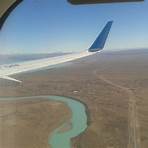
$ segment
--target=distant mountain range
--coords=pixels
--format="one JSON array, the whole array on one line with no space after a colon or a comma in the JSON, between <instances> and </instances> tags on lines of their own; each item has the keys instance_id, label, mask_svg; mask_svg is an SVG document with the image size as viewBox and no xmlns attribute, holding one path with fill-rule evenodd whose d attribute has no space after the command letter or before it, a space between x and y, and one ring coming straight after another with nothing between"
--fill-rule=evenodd
<instances>
[{"instance_id":1,"label":"distant mountain range","mask_svg":"<svg viewBox=\"0 0 148 148\"><path fill-rule=\"evenodd\" d=\"M59 56L67 54L68 53L50 53L46 54L11 54L13 55L9 54L0 55L0 64L7 64L20 62L24 61L33 60L45 58Z\"/></svg>"},{"instance_id":2,"label":"distant mountain range","mask_svg":"<svg viewBox=\"0 0 148 148\"><path fill-rule=\"evenodd\" d=\"M114 54L121 55L119 54L126 55L131 55L135 54L133 55L138 54L148 54L148 48L146 49L147 48L143 48L141 49L130 49L115 51L104 51L103 54Z\"/></svg>"},{"instance_id":3,"label":"distant mountain range","mask_svg":"<svg viewBox=\"0 0 148 148\"><path fill-rule=\"evenodd\" d=\"M59 56L67 54L70 54L68 53L64 53L60 52L62 53L49 53L45 54L47 53L43 54L12 54L12 55L10 54L0 55L0 65L3 64L7 64L20 62L24 61L33 60L45 58ZM107 55L133 55L148 54L148 49L128 49L130 50L126 50L112 51L104 51L100 54Z\"/></svg>"}]
</instances>

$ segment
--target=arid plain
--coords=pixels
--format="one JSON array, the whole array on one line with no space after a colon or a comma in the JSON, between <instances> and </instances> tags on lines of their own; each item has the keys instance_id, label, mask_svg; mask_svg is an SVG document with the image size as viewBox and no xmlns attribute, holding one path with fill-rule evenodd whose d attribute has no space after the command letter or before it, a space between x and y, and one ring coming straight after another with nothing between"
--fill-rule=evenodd
<instances>
[{"instance_id":1,"label":"arid plain","mask_svg":"<svg viewBox=\"0 0 148 148\"><path fill-rule=\"evenodd\" d=\"M72 140L72 147L75 148L148 148L148 65L148 50L143 50L112 52L105 52L66 64L54 68L36 72L32 72L13 76L13 77L23 81L21 84L4 80L0 80L0 96L29 96L52 95L69 96L78 99L86 104L88 109L88 116L89 124L87 130L79 136ZM71 113L68 107L64 104L58 102L54 102L46 100L36 99L38 100L6 101L0 101L0 148L21 148L25 147L32 148L42 148L49 147L48 142L48 137L53 130L61 124L70 119ZM29 139L28 135L32 136Z\"/></svg>"}]
</instances>

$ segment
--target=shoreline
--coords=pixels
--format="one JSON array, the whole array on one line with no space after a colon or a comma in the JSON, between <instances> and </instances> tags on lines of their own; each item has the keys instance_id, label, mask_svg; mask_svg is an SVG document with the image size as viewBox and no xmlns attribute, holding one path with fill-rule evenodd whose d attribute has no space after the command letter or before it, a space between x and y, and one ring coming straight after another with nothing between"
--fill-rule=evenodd
<instances>
[{"instance_id":1,"label":"shoreline","mask_svg":"<svg viewBox=\"0 0 148 148\"><path fill-rule=\"evenodd\" d=\"M72 137L71 140L72 144L74 142L72 141L76 138L77 138L86 132L87 128L89 127L91 122L89 108L88 110L88 105L82 101L76 98L67 96L59 95L51 95L51 96L52 98L52 96L57 97L55 96L59 97L63 97L68 98L72 100L76 101L84 105L85 109L85 113L87 117L87 127L83 132L79 134L75 137ZM43 98L41 97L46 97L50 96L50 95L42 95L38 96L22 96L24 97L20 96L6 96L8 97L4 96L0 96L0 101L15 101L28 100L32 100L37 99L35 100L40 100ZM48 101L48 99L44 98L43 99ZM15 98L11 100L10 98L14 98L13 97ZM65 106L69 106L65 103L63 103L67 105ZM63 102L61 101L56 101L59 102ZM21 99L18 98L20 97ZM51 101L50 99L49 101ZM4 99L1 99L2 98Z\"/></svg>"},{"instance_id":2,"label":"shoreline","mask_svg":"<svg viewBox=\"0 0 148 148\"><path fill-rule=\"evenodd\" d=\"M84 102L79 99L72 97L64 95L56 95L52 94L51 96L64 97L66 97L79 102L83 104L85 106L85 110L87 117L87 126L90 126L91 122L90 113L88 105ZM22 97L20 98L25 99L27 99L27 97L29 98L30 97L32 100L32 97L47 97L51 95L40 95L36 96L32 95L32 96L0 96L0 102L1 101L15 101L13 100L17 101L21 99L7 100L2 100L1 98L7 98L7 99L15 97L16 98Z\"/></svg>"}]
</instances>

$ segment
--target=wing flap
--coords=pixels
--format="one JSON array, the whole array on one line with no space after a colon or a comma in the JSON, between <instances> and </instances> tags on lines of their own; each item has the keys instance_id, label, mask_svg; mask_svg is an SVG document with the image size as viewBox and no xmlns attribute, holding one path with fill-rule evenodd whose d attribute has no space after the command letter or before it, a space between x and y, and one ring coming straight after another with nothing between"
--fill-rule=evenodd
<instances>
[{"instance_id":1,"label":"wing flap","mask_svg":"<svg viewBox=\"0 0 148 148\"><path fill-rule=\"evenodd\" d=\"M17 82L21 83L23 81L18 80L14 78L12 78L8 76L3 76L1 77L0 78L3 79L4 79Z\"/></svg>"}]
</instances>

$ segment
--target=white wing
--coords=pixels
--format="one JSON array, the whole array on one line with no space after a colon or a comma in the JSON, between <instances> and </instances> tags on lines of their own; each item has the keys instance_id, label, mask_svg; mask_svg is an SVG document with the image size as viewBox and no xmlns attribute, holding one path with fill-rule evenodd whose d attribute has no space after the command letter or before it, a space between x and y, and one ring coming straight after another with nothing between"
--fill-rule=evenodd
<instances>
[{"instance_id":1,"label":"white wing","mask_svg":"<svg viewBox=\"0 0 148 148\"><path fill-rule=\"evenodd\" d=\"M20 81L15 79L8 76L24 72L32 71L44 68L46 67L55 65L63 63L70 61L71 61L84 57L94 54L93 52L88 52L86 51L84 52L72 54L61 56L49 58L42 59L30 61L14 64L6 65L2 65L0 68L0 78L4 79L11 80L18 82L22 82Z\"/></svg>"},{"instance_id":2,"label":"white wing","mask_svg":"<svg viewBox=\"0 0 148 148\"><path fill-rule=\"evenodd\" d=\"M20 81L13 78L9 77L11 75L20 73L30 71L39 69L50 66L60 64L66 62L71 61L88 56L93 54L103 49L108 35L113 22L111 21L109 21L105 26L97 38L88 50L80 53L76 53L62 56L55 57L42 59L38 60L31 61L19 63L18 64L4 65L0 67L0 78L5 79L12 80L17 82L21 82Z\"/></svg>"}]
</instances>

